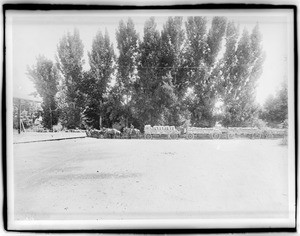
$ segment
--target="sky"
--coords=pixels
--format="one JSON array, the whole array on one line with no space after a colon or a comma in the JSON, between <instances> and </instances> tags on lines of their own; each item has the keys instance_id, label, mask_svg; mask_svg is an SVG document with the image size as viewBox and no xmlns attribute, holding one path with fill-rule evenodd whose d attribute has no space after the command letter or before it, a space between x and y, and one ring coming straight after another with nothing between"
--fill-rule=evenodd
<instances>
[{"instance_id":1,"label":"sky","mask_svg":"<svg viewBox=\"0 0 300 236\"><path fill-rule=\"evenodd\" d=\"M91 49L92 42L97 32L100 30L104 33L105 29L109 31L110 38L116 49L115 33L120 20L127 20L128 16L133 19L137 31L142 39L144 22L151 16L155 16L158 30L161 30L164 23L168 16L183 16L184 18L188 16L207 16L209 20L214 16L224 16L238 24L240 28L240 33L246 27L250 32L258 22L263 39L263 50L265 51L266 57L264 64L263 73L258 82L257 93L257 100L261 105L270 94L274 94L282 82L290 77L292 66L292 38L289 30L292 26L290 16L288 10L253 10L235 11L200 10L144 11L126 11L68 11L50 11L46 12L38 11L33 12L31 11L8 12L7 27L8 31L7 46L7 52L11 59L8 61L13 83L13 95L20 97L28 97L29 94L35 91L33 84L27 76L27 66L31 66L35 64L38 55L43 55L48 58L54 60L57 52L57 46L61 38L68 32L73 32L74 28L78 29L84 45L85 53L85 64L84 68L88 70L88 61L87 54Z\"/></svg>"}]
</instances>

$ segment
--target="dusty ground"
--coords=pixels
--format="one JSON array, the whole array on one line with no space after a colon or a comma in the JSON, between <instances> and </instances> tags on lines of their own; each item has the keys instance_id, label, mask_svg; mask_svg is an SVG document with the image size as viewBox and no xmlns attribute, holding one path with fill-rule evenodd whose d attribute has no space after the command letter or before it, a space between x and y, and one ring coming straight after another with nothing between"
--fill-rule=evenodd
<instances>
[{"instance_id":1,"label":"dusty ground","mask_svg":"<svg viewBox=\"0 0 300 236\"><path fill-rule=\"evenodd\" d=\"M168 218L218 218L286 217L288 213L288 185L287 146L278 145L281 140L118 140L84 138L80 139L33 143L14 144L15 219L87 219Z\"/></svg>"}]
</instances>

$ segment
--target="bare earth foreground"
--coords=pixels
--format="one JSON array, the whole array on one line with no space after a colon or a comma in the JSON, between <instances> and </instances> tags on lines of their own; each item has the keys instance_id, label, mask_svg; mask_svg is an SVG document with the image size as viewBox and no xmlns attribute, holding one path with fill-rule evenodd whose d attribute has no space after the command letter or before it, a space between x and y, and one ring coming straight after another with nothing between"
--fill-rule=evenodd
<instances>
[{"instance_id":1,"label":"bare earth foreground","mask_svg":"<svg viewBox=\"0 0 300 236\"><path fill-rule=\"evenodd\" d=\"M61 220L131 219L152 218L269 218L287 217L288 211L288 161L287 146L280 145L280 140L137 140L118 140L83 138L78 139L44 142L14 144L14 168L15 220Z\"/></svg>"}]
</instances>

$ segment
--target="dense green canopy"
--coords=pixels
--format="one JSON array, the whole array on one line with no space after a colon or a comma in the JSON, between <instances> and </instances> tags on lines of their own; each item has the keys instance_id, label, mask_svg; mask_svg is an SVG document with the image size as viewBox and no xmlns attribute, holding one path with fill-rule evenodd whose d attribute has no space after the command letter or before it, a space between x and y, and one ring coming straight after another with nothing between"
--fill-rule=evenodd
<instances>
[{"instance_id":1,"label":"dense green canopy","mask_svg":"<svg viewBox=\"0 0 300 236\"><path fill-rule=\"evenodd\" d=\"M255 99L257 82L262 73L264 55L258 23L250 33L246 28L240 33L238 26L233 22L228 22L227 17L186 17L169 17L159 32L154 17L149 18L144 25L143 38L138 34L132 19L121 20L116 31L117 46L114 48L108 33L97 32L88 55L89 70L83 71L83 61L84 46L80 38L79 32L75 29L73 34L68 33L61 38L57 48L57 64L43 58L38 58L37 65L28 70L43 101L45 107L58 108L57 117L66 128L89 126L96 128L103 126L120 128L132 124L136 127L142 129L146 124L155 125L171 125L180 126L187 123L193 126L206 127L214 126L217 121L226 126L250 126L258 117L258 106ZM46 120L48 116L45 108L44 112ZM42 66L50 69L38 69ZM272 106L270 101L267 106Z\"/></svg>"}]
</instances>

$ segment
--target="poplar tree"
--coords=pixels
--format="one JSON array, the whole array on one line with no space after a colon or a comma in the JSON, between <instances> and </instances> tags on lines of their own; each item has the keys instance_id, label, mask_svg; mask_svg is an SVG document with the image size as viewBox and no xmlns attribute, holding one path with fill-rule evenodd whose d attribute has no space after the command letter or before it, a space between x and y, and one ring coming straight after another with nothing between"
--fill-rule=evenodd
<instances>
[{"instance_id":1,"label":"poplar tree","mask_svg":"<svg viewBox=\"0 0 300 236\"><path fill-rule=\"evenodd\" d=\"M204 17L189 17L186 22L187 40L186 58L188 62L189 71L188 75L190 78L190 88L193 95L188 97L189 101L189 109L191 113L191 123L196 126L207 127L213 126L216 122L216 118L214 114L214 110L215 104L218 98L218 86L220 78L220 63L218 57L220 53L223 39L226 27L226 17L213 17L211 26L207 32L207 19Z\"/></svg>"},{"instance_id":2,"label":"poplar tree","mask_svg":"<svg viewBox=\"0 0 300 236\"><path fill-rule=\"evenodd\" d=\"M143 41L141 42L139 47L140 51L140 64L138 68L139 72L138 80L136 82L134 97L136 113L136 119L139 119L141 121L139 125L141 129L145 124L156 125L161 124L161 115L163 110L164 102L160 99L162 95L160 89L163 84L162 79L160 73L160 58L163 53L161 45L161 39L160 32L156 29L157 25L155 22L155 18L151 17L145 22L144 27L144 32Z\"/></svg>"},{"instance_id":3,"label":"poplar tree","mask_svg":"<svg viewBox=\"0 0 300 236\"><path fill-rule=\"evenodd\" d=\"M120 21L119 26L116 32L117 47L119 51L119 56L117 60L118 67L117 82L117 86L121 87L122 98L122 102L124 109L124 115L126 122L125 121L127 127L132 121L133 114L132 107L133 102L132 100L134 88L134 85L137 79L138 73L137 69L139 61L139 50L138 46L139 42L139 37L134 26L134 24L131 18L129 18L126 24L123 20Z\"/></svg>"},{"instance_id":4,"label":"poplar tree","mask_svg":"<svg viewBox=\"0 0 300 236\"><path fill-rule=\"evenodd\" d=\"M58 70L53 62L43 56L38 56L37 59L36 65L27 68L29 78L33 81L36 90L39 95L42 99L42 109L43 111L42 116L43 120L42 122L44 126L49 129L53 129L51 128L58 123L58 114L59 116L58 106L56 98L56 95L58 91L58 87L59 75Z\"/></svg>"},{"instance_id":5,"label":"poplar tree","mask_svg":"<svg viewBox=\"0 0 300 236\"><path fill-rule=\"evenodd\" d=\"M62 121L64 125L68 128L73 128L80 127L82 119L82 113L84 109L84 100L83 96L81 92L81 88L83 77L83 65L84 61L83 59L84 47L81 39L80 38L79 32L76 28L72 34L69 32L61 38L57 48L58 57L57 58L59 68L63 76L62 85L61 83L60 99L63 104L61 105L62 111Z\"/></svg>"},{"instance_id":6,"label":"poplar tree","mask_svg":"<svg viewBox=\"0 0 300 236\"><path fill-rule=\"evenodd\" d=\"M98 31L93 41L92 46L91 52L88 53L90 69L87 74L87 79L84 80L85 85L83 87L85 91L83 92L87 95L86 102L86 107L85 114L89 124L89 125L99 128L103 127L102 122L107 125L107 120L103 119L105 115L106 110L106 106L109 88L109 85L111 81L114 70L114 62L115 56L113 46L111 42L107 31L105 31L105 35L103 36L102 32Z\"/></svg>"},{"instance_id":7,"label":"poplar tree","mask_svg":"<svg viewBox=\"0 0 300 236\"><path fill-rule=\"evenodd\" d=\"M223 71L224 80L223 81L224 91L225 91L223 96L225 112L222 122L224 126L249 126L258 115L258 105L256 102L256 93L257 81L262 72L262 67L264 59L264 54L262 50L261 40L262 40L258 24L254 28L250 35L245 28L242 35L236 46L236 50L231 49L231 53L235 56L229 56L229 51L225 56L225 61ZM228 38L228 42L233 39ZM226 49L230 51L230 48Z\"/></svg>"},{"instance_id":8,"label":"poplar tree","mask_svg":"<svg viewBox=\"0 0 300 236\"><path fill-rule=\"evenodd\" d=\"M187 85L186 75L187 71L184 64L184 51L185 31L183 27L183 17L169 17L164 25L161 34L161 40L163 52L160 62L160 73L163 83L163 84L160 88L160 92L164 94L164 99L169 99L167 101L168 105L164 110L163 119L163 123L171 125L180 125L184 121L185 111L181 101L186 93Z\"/></svg>"}]
</instances>

